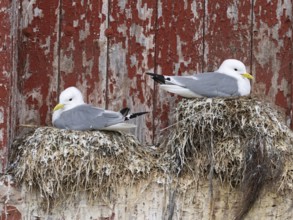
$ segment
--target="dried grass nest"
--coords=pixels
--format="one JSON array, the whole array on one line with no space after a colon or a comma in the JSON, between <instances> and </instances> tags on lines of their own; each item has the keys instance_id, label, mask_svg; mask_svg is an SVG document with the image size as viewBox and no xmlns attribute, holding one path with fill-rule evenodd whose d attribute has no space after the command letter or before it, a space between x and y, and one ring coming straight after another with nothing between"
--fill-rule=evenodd
<instances>
[{"instance_id":1,"label":"dried grass nest","mask_svg":"<svg viewBox=\"0 0 293 220\"><path fill-rule=\"evenodd\" d=\"M115 187L124 184L134 184L139 180L148 178L154 172L160 175L166 175L176 177L171 179L180 181L181 177L190 176L195 182L205 177L211 181L216 178L236 188L240 187L245 192L243 206L240 215L245 215L256 199L264 185L269 182L276 183L279 191L293 190L292 153L293 135L279 117L279 113L269 105L249 96L240 98L203 98L184 100L178 103L176 110L176 123L164 133L160 146L155 151L142 145L133 136L124 133L91 131L86 132L62 130L46 127L36 129L33 133L20 138L15 141L11 149L11 169L17 183L24 183L32 188L36 188L41 192L42 196L50 200L59 198L68 191L72 192L85 191L89 192L92 198L115 191Z\"/></svg>"},{"instance_id":2,"label":"dried grass nest","mask_svg":"<svg viewBox=\"0 0 293 220\"><path fill-rule=\"evenodd\" d=\"M108 201L109 196L115 198L115 191L118 185L125 185L129 186L142 179L144 179L149 175L156 165L151 155L147 153L148 149L144 148L134 136L127 134L117 132L101 131L74 131L52 128L54 127L39 127L34 132L25 135L21 138L15 140L12 147L11 158L12 163L10 168L17 183L24 183L28 188L39 191L46 205L55 201L69 200L70 195L74 197L78 192L87 192L89 201L92 201L98 197Z\"/></svg>"},{"instance_id":3,"label":"dried grass nest","mask_svg":"<svg viewBox=\"0 0 293 220\"><path fill-rule=\"evenodd\" d=\"M171 164L173 171L177 173L187 172L198 173L200 179L210 172L211 166L214 174L221 180L229 182L231 186L235 186L239 184L243 178L245 167L249 161L254 161L253 156L258 156L258 164L262 163L261 159L270 159L265 162L270 164L272 172L280 173L278 169L284 165L286 155L291 154L292 150L293 137L292 132L284 123L280 118L280 114L268 104L263 103L255 98L247 97L241 98L223 98L183 100L178 105L176 112L176 121L169 133L165 137L161 147L167 150L167 158L172 157Z\"/></svg>"},{"instance_id":4,"label":"dried grass nest","mask_svg":"<svg viewBox=\"0 0 293 220\"><path fill-rule=\"evenodd\" d=\"M203 178L209 179L211 189L213 179L216 178L223 182L228 183L233 187L239 187L240 191L243 195L243 200L238 211L235 219L242 219L252 206L258 197L261 191L266 184L271 184L271 186L276 186L279 192L289 191L292 192L293 188L293 171L292 152L293 136L291 131L280 118L280 114L268 104L251 97L244 97L240 98L201 98L190 100L184 100L179 103L176 112L176 122L171 130L160 146L165 150L165 159L170 161L171 170L181 176L191 175L197 181Z\"/></svg>"}]
</instances>

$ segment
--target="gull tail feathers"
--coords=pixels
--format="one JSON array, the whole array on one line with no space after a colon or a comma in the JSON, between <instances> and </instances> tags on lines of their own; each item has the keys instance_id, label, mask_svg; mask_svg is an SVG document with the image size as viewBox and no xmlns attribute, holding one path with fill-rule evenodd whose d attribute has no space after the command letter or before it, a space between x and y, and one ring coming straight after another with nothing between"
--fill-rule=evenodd
<instances>
[{"instance_id":1,"label":"gull tail feathers","mask_svg":"<svg viewBox=\"0 0 293 220\"><path fill-rule=\"evenodd\" d=\"M138 113L133 113L126 116L125 117L125 121L132 119L145 114L150 112L136 112Z\"/></svg>"},{"instance_id":2,"label":"gull tail feathers","mask_svg":"<svg viewBox=\"0 0 293 220\"><path fill-rule=\"evenodd\" d=\"M165 77L162 75L161 75L154 73L147 72L146 74L152 76L152 79L154 79L154 81L159 83L162 84L166 84Z\"/></svg>"},{"instance_id":3,"label":"gull tail feathers","mask_svg":"<svg viewBox=\"0 0 293 220\"><path fill-rule=\"evenodd\" d=\"M128 131L129 129L136 128L136 125L128 123L122 123L124 122L116 124L109 126L108 126L102 129L102 130L111 131ZM125 108L120 111L120 112L124 117L124 121L128 121L129 120L145 114L149 112L140 112L136 113L128 114L130 110L129 108Z\"/></svg>"}]
</instances>

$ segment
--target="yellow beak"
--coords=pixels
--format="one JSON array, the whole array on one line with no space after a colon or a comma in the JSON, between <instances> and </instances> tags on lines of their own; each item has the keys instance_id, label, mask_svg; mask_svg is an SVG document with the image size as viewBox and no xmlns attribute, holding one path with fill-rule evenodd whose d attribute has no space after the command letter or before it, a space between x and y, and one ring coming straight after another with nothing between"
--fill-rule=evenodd
<instances>
[{"instance_id":1,"label":"yellow beak","mask_svg":"<svg viewBox=\"0 0 293 220\"><path fill-rule=\"evenodd\" d=\"M254 78L251 74L247 73L243 73L245 74L240 74L244 77L250 79L254 79Z\"/></svg>"},{"instance_id":2,"label":"yellow beak","mask_svg":"<svg viewBox=\"0 0 293 220\"><path fill-rule=\"evenodd\" d=\"M56 111L60 109L64 108L64 104L58 103L60 104L58 104L54 107L53 111Z\"/></svg>"}]
</instances>

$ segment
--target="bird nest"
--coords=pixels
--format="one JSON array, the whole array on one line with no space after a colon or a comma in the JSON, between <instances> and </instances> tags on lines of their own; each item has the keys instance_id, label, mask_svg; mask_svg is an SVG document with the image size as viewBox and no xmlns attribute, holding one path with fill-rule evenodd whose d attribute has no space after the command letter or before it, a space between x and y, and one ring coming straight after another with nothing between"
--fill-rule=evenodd
<instances>
[{"instance_id":1,"label":"bird nest","mask_svg":"<svg viewBox=\"0 0 293 220\"><path fill-rule=\"evenodd\" d=\"M292 133L279 118L279 113L268 105L250 97L240 98L203 98L184 100L178 103L175 115L177 122L164 133L162 142L158 148L154 150L142 145L131 135L115 132L88 131L84 132L63 130L46 127L39 128L15 141L11 149L11 170L17 183L23 183L31 189L37 189L46 201L55 201L81 191L89 193L89 198L103 198L108 199L111 194L114 199L117 187L133 185L142 180L150 179L154 174L165 177L172 181L180 192L180 185L182 181L182 192L185 188L183 181L187 178L191 179L195 184L200 180L205 179L210 182L211 192L213 187L213 180L218 178L223 184L227 184L243 193L243 201L239 212L238 219L242 218L249 210L266 184L271 183L279 192L292 191L293 187L292 156Z\"/></svg>"},{"instance_id":2,"label":"bird nest","mask_svg":"<svg viewBox=\"0 0 293 220\"><path fill-rule=\"evenodd\" d=\"M277 189L282 192L286 190L292 191L293 175L292 169L293 163L291 162L293 137L292 133L282 121L279 117L280 114L269 105L261 102L254 98L248 97L240 98L201 98L181 101L176 110L176 122L161 145L162 148L166 150L165 158L170 161L171 166L171 170L179 176L192 176L196 181L205 178L210 181L211 191L213 187L212 181L216 178L223 183L227 183L234 188L238 187L243 194L243 200L239 214L237 219L241 219L248 211L256 199L266 183L276 183Z\"/></svg>"},{"instance_id":3,"label":"bird nest","mask_svg":"<svg viewBox=\"0 0 293 220\"><path fill-rule=\"evenodd\" d=\"M154 162L152 157L136 138L130 135L117 132L81 131L72 131L47 127L41 127L36 129L33 133L29 133L18 139L14 143L12 147L11 158L12 163L10 169L16 179L16 183L24 183L28 188L39 191L40 197L44 199L44 205L53 205L55 201L69 200L70 195L74 196L81 192L86 192L88 196L89 201L93 201L98 197L105 201L115 197L115 193L118 185L124 184L128 186L148 177L154 167Z\"/></svg>"}]
</instances>

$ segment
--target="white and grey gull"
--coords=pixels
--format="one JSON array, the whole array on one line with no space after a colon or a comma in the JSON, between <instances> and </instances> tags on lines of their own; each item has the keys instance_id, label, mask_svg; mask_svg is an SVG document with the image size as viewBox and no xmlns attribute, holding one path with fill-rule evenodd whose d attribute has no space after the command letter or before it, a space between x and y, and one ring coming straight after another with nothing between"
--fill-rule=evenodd
<instances>
[{"instance_id":1,"label":"white and grey gull","mask_svg":"<svg viewBox=\"0 0 293 220\"><path fill-rule=\"evenodd\" d=\"M76 130L102 130L121 131L136 127L134 124L126 123L124 122L128 120L147 113L148 112L141 112L129 114L130 108L125 108L118 112L107 110L101 108L95 107L84 102L83 97L80 91L75 87L70 87L61 92L59 99L59 104L56 105L53 111L52 122L55 127L63 129Z\"/></svg>"},{"instance_id":2,"label":"white and grey gull","mask_svg":"<svg viewBox=\"0 0 293 220\"><path fill-rule=\"evenodd\" d=\"M249 79L253 79L253 76L246 71L246 67L241 61L234 59L226 59L215 72L210 72L200 73L188 76L171 76L161 75L153 73L145 73L151 75L153 79L157 82L161 84L160 88L171 93L174 93L186 98L203 97L219 97L240 96L244 96L249 95L251 91L251 87Z\"/></svg>"}]
</instances>

